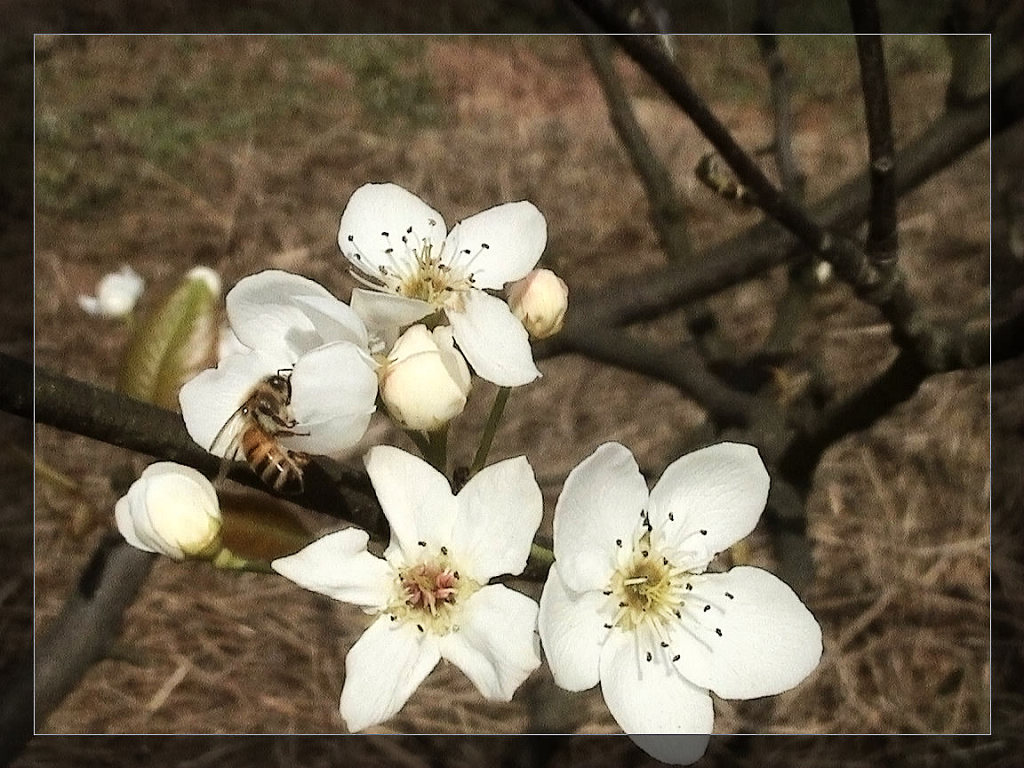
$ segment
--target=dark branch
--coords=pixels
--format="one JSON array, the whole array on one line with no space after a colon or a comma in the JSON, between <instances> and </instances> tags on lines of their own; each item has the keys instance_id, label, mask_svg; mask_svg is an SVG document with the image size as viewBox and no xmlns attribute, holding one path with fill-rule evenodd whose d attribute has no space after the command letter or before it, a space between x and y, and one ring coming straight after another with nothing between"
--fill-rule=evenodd
<instances>
[{"instance_id":1,"label":"dark branch","mask_svg":"<svg viewBox=\"0 0 1024 768\"><path fill-rule=\"evenodd\" d=\"M758 4L757 39L760 54L769 74L774 130L773 150L783 190L800 200L803 195L804 177L797 164L792 145L792 113L790 108L791 92L789 75L780 52L775 27L776 4L774 0L760 0Z\"/></svg>"},{"instance_id":2,"label":"dark branch","mask_svg":"<svg viewBox=\"0 0 1024 768\"><path fill-rule=\"evenodd\" d=\"M823 452L841 438L870 427L894 408L914 395L923 381L934 372L923 365L921 361L909 353L901 352L885 371L873 381L845 400L831 405L802 428L790 442L778 465L779 471L798 488L806 488ZM989 361L989 345L991 340L991 364L997 364L1024 355L1024 311L996 325L990 335L985 328L964 335L969 349L964 355L983 363ZM968 366L952 365L949 370Z\"/></svg>"},{"instance_id":3,"label":"dark branch","mask_svg":"<svg viewBox=\"0 0 1024 768\"><path fill-rule=\"evenodd\" d=\"M42 369L35 370L35 421L165 460L192 466L212 477L220 470L221 460L205 451L189 437L180 415L141 401ZM305 491L302 495L281 497L318 512L354 523L378 536L387 536L387 527L365 475L330 462L319 460L305 470ZM21 416L32 418L32 366L22 361L0 354L4 374L0 379L0 408ZM243 463L232 467L228 477L248 486L271 492Z\"/></svg>"},{"instance_id":4,"label":"dark branch","mask_svg":"<svg viewBox=\"0 0 1024 768\"><path fill-rule=\"evenodd\" d=\"M133 601L155 558L152 554L135 549L115 535L104 540L83 572L75 591L66 603L61 613L45 631L36 646L36 722L41 725L49 714L77 684L89 667L104 657L119 633L123 614Z\"/></svg>"},{"instance_id":5,"label":"dark branch","mask_svg":"<svg viewBox=\"0 0 1024 768\"><path fill-rule=\"evenodd\" d=\"M647 195L652 223L662 245L670 261L691 261L693 254L684 209L679 195L666 168L656 156L635 116L628 97L614 68L610 47L605 37L600 35L582 35L581 40L596 73L606 101L612 125L626 150ZM584 17L583 22L590 23Z\"/></svg>"},{"instance_id":6,"label":"dark branch","mask_svg":"<svg viewBox=\"0 0 1024 768\"><path fill-rule=\"evenodd\" d=\"M701 252L692 264L667 266L610 287L575 294L570 311L572 317L613 325L652 319L697 298L704 297L761 274L790 258L795 239L768 223L763 222L726 241ZM915 188L986 139L989 131L988 105L947 113L939 118L898 155L897 191L901 194ZM860 174L811 207L811 213L830 227L852 227L864 218L869 208L870 190L867 174ZM538 346L538 356L544 357L571 350L557 337ZM1017 119L1024 113L1023 107L1017 113Z\"/></svg>"},{"instance_id":7,"label":"dark branch","mask_svg":"<svg viewBox=\"0 0 1024 768\"><path fill-rule=\"evenodd\" d=\"M863 95L869 148L869 162L872 193L866 251L879 269L887 269L894 265L898 257L897 198L894 167L895 155L891 119L890 100L879 14L875 0L850 0L850 8L853 19Z\"/></svg>"},{"instance_id":8,"label":"dark branch","mask_svg":"<svg viewBox=\"0 0 1024 768\"><path fill-rule=\"evenodd\" d=\"M700 354L690 345L684 344L667 348L641 342L623 330L591 327L568 323L561 333L568 347L592 359L644 374L674 385L708 411L709 415L721 426L736 426L751 427L761 421L778 415L773 404L759 397L732 389L710 371Z\"/></svg>"}]
</instances>

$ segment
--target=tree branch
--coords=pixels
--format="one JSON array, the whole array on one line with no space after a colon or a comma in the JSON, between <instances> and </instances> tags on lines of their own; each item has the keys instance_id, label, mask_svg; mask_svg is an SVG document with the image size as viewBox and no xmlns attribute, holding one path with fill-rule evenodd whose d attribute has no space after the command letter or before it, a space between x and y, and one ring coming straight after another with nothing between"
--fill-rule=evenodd
<instances>
[{"instance_id":1,"label":"tree branch","mask_svg":"<svg viewBox=\"0 0 1024 768\"><path fill-rule=\"evenodd\" d=\"M575 293L569 316L585 316L603 324L618 325L655 318L694 299L704 297L756 276L790 259L794 238L767 222L761 222L729 240L700 252L691 264L668 265L614 286ZM969 109L949 112L940 117L898 154L896 179L897 193L903 194L924 182L989 137L989 112L986 104ZM810 208L812 215L830 227L852 227L868 213L870 195L868 176L865 172L848 181ZM556 338L538 347L541 357L562 352L560 339ZM1023 104L1013 117L1018 120L1024 113Z\"/></svg>"},{"instance_id":2,"label":"tree branch","mask_svg":"<svg viewBox=\"0 0 1024 768\"><path fill-rule=\"evenodd\" d=\"M35 370L35 403L34 414L31 400L33 369L28 363L0 354L0 409L36 420L41 423L162 459L191 466L212 477L221 468L221 459L205 451L189 437L180 414L40 368ZM304 472L305 489L302 495L280 497L321 513L351 522L380 537L386 536L388 529L366 476L333 462L317 459ZM272 493L244 463L234 463L227 477L249 486Z\"/></svg>"},{"instance_id":3,"label":"tree branch","mask_svg":"<svg viewBox=\"0 0 1024 768\"><path fill-rule=\"evenodd\" d=\"M892 268L898 257L897 204L894 164L895 158L890 102L879 13L875 0L850 0L849 4L854 26L865 112L869 149L869 162L872 194L866 250L876 267L883 270Z\"/></svg>"},{"instance_id":4,"label":"tree branch","mask_svg":"<svg viewBox=\"0 0 1024 768\"><path fill-rule=\"evenodd\" d=\"M111 645L119 634L123 616L148 574L156 556L131 547L119 535L113 534L104 539L81 575L75 591L66 603L60 614L46 629L36 645L35 683L36 687L36 722L41 727L46 718L75 687L90 666L105 657Z\"/></svg>"},{"instance_id":5,"label":"tree branch","mask_svg":"<svg viewBox=\"0 0 1024 768\"><path fill-rule=\"evenodd\" d=\"M615 70L611 57L611 49L605 37L599 34L581 35L581 41L596 74L607 104L611 123L627 152L647 195L652 223L669 260L687 262L692 260L693 252L684 209L670 175L655 154L635 116L628 97ZM581 21L589 26L593 25L584 17Z\"/></svg>"}]
</instances>

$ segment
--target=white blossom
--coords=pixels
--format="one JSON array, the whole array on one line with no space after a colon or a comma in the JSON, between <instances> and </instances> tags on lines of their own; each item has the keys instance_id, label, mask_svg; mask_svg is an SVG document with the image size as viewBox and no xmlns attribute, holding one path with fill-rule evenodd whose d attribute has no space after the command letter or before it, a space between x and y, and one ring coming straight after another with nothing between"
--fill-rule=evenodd
<instances>
[{"instance_id":1,"label":"white blossom","mask_svg":"<svg viewBox=\"0 0 1024 768\"><path fill-rule=\"evenodd\" d=\"M183 386L178 396L187 430L195 442L209 450L220 431L263 379L283 371L290 379L291 397L288 406L296 425L288 431L296 434L279 438L282 444L291 450L340 457L364 435L374 409L377 392L376 364L368 353L366 329L353 310L311 279L280 271L266 271L242 279L226 296L227 311L231 330L245 351L223 357L215 369L206 369Z\"/></svg>"},{"instance_id":2,"label":"white blossom","mask_svg":"<svg viewBox=\"0 0 1024 768\"><path fill-rule=\"evenodd\" d=\"M214 488L207 478L194 469L169 462L159 462L148 466L115 506L115 518L118 529L129 544L144 551L162 554L177 560L193 557L213 554L218 547L222 520L218 501Z\"/></svg>"},{"instance_id":3,"label":"white blossom","mask_svg":"<svg viewBox=\"0 0 1024 768\"><path fill-rule=\"evenodd\" d=\"M752 531L766 503L770 479L754 447L726 442L691 453L670 465L650 493L630 451L617 443L604 444L570 473L556 507L554 522L554 562L541 599L539 626L546 655L557 685L576 692L600 683L605 701L619 725L629 734L711 734L713 722L711 691L724 698L744 699L776 694L796 686L817 666L822 650L820 626L794 592L777 577L759 568L743 566L718 574L705 570L714 556Z\"/></svg>"},{"instance_id":4,"label":"white blossom","mask_svg":"<svg viewBox=\"0 0 1024 768\"><path fill-rule=\"evenodd\" d=\"M341 218L338 239L340 248L353 267L353 275L366 286L352 291L352 306L372 331L392 341L401 329L426 317L443 317L451 325L456 343L478 376L501 386L524 385L540 375L533 361L527 333L503 300L487 293L525 276L536 264L546 244L546 221L538 209L526 200L499 205L465 219L448 232L443 217L415 195L394 184L366 184L354 192Z\"/></svg>"},{"instance_id":5,"label":"white blossom","mask_svg":"<svg viewBox=\"0 0 1024 768\"><path fill-rule=\"evenodd\" d=\"M453 495L445 477L422 460L390 446L377 446L367 453L366 467L391 529L391 538L382 560L366 551L367 532L353 528L326 535L295 554L272 562L273 569L305 588L361 607L376 618L348 653L340 710L350 732L361 730L394 716L442 657L461 669L486 699L509 702L517 688L540 663L536 631L537 604L525 595L488 580L501 574L519 574L525 566L542 511L542 497L529 463L523 456L494 464L477 473L457 495Z\"/></svg>"},{"instance_id":6,"label":"white blossom","mask_svg":"<svg viewBox=\"0 0 1024 768\"><path fill-rule=\"evenodd\" d=\"M105 274L98 283L95 296L78 295L79 306L88 314L114 318L123 317L131 313L144 289L145 281L131 266L125 265L117 272Z\"/></svg>"}]
</instances>

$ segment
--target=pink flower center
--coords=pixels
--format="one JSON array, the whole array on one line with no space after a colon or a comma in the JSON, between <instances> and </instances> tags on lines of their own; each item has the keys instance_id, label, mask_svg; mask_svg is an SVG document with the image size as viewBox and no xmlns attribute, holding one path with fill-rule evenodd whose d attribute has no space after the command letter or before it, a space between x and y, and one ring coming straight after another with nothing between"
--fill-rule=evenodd
<instances>
[{"instance_id":1,"label":"pink flower center","mask_svg":"<svg viewBox=\"0 0 1024 768\"><path fill-rule=\"evenodd\" d=\"M454 603L458 592L458 574L449 568L443 568L434 563L421 563L404 571L401 577L401 584L406 603L410 608L424 610L436 617L440 606Z\"/></svg>"}]
</instances>

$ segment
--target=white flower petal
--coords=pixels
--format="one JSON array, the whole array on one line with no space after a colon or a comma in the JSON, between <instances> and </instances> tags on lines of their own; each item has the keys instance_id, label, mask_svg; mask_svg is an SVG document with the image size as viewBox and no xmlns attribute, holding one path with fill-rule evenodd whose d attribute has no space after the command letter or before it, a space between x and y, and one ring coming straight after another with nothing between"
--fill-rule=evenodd
<instances>
[{"instance_id":1,"label":"white flower petal","mask_svg":"<svg viewBox=\"0 0 1024 768\"><path fill-rule=\"evenodd\" d=\"M540 664L539 643L535 632L538 608L537 603L520 593L498 584L483 587L469 598L462 607L458 630L441 637L439 642L441 655L461 669L487 700L509 701L518 687Z\"/></svg>"},{"instance_id":2,"label":"white flower petal","mask_svg":"<svg viewBox=\"0 0 1024 768\"><path fill-rule=\"evenodd\" d=\"M341 217L338 238L339 247L347 259L360 270L370 275L378 275L381 267L392 269L396 263L412 263L414 257L402 238L407 238L408 246L416 247L428 240L440 249L447 232L443 217L414 194L394 184L364 184L353 193Z\"/></svg>"},{"instance_id":3,"label":"white flower petal","mask_svg":"<svg viewBox=\"0 0 1024 768\"><path fill-rule=\"evenodd\" d=\"M690 765L700 759L705 753L710 740L710 733L703 734L627 734L631 740L645 752L661 762L673 765Z\"/></svg>"},{"instance_id":4,"label":"white flower petal","mask_svg":"<svg viewBox=\"0 0 1024 768\"><path fill-rule=\"evenodd\" d=\"M291 449L331 456L338 456L357 443L364 435L375 406L377 391L377 379L374 362L364 350L354 344L343 341L325 345L303 356L296 362L291 375L292 398L291 405L293 416L298 423L294 431L307 434L283 438L282 443Z\"/></svg>"},{"instance_id":5,"label":"white flower petal","mask_svg":"<svg viewBox=\"0 0 1024 768\"><path fill-rule=\"evenodd\" d=\"M451 542L457 507L456 501L446 477L421 459L392 446L375 446L365 455L365 464L379 501L391 527L391 541L385 555L389 556L400 548L406 562L416 562L422 553L436 553Z\"/></svg>"},{"instance_id":6,"label":"white flower petal","mask_svg":"<svg viewBox=\"0 0 1024 768\"><path fill-rule=\"evenodd\" d=\"M230 355L221 360L216 369L206 369L184 385L179 392L179 402L186 428L193 440L205 449L209 451L215 438L262 379L290 366L290 362L283 358L255 351L244 354Z\"/></svg>"},{"instance_id":7,"label":"white flower petal","mask_svg":"<svg viewBox=\"0 0 1024 768\"><path fill-rule=\"evenodd\" d=\"M446 261L459 274L473 274L475 286L481 289L499 289L507 282L522 278L537 264L546 244L546 222L543 215L532 203L521 201L496 206L474 215L457 224L447 238L445 245Z\"/></svg>"},{"instance_id":8,"label":"white flower petal","mask_svg":"<svg viewBox=\"0 0 1024 768\"><path fill-rule=\"evenodd\" d=\"M393 336L391 343L399 334L399 330L419 320L435 311L434 307L425 301L389 293L385 293L359 288L354 288L351 297L351 307L364 323L371 333L381 333L387 330Z\"/></svg>"},{"instance_id":9,"label":"white flower petal","mask_svg":"<svg viewBox=\"0 0 1024 768\"><path fill-rule=\"evenodd\" d=\"M631 734L711 734L713 726L713 707L711 698L707 690L694 685L682 677L664 657L655 656L649 663L636 643L636 634L615 629L611 632L602 649L600 665L600 675L602 692L609 710L624 732Z\"/></svg>"},{"instance_id":10,"label":"white flower petal","mask_svg":"<svg viewBox=\"0 0 1024 768\"><path fill-rule=\"evenodd\" d=\"M556 505L553 530L556 565L566 586L577 592L606 589L616 564L617 541L630 548L648 498L647 486L630 451L619 443L605 443L570 472Z\"/></svg>"},{"instance_id":11,"label":"white flower petal","mask_svg":"<svg viewBox=\"0 0 1024 768\"><path fill-rule=\"evenodd\" d=\"M527 563L533 538L542 518L543 500L531 466L525 457L517 457L488 466L471 478L456 498L458 509L452 540L452 552L457 553L460 569L482 584L498 574L520 574Z\"/></svg>"},{"instance_id":12,"label":"white flower petal","mask_svg":"<svg viewBox=\"0 0 1024 768\"><path fill-rule=\"evenodd\" d=\"M663 539L677 547L693 549L697 543L705 550L707 556L699 565L705 565L716 553L724 550L751 532L763 510L767 500L770 478L754 446L734 443L719 443L688 454L669 465L651 492L649 507L651 524Z\"/></svg>"},{"instance_id":13,"label":"white flower petal","mask_svg":"<svg viewBox=\"0 0 1024 768\"><path fill-rule=\"evenodd\" d=\"M144 551L155 553L160 553L159 542L145 507L145 494L136 490L134 484L128 491L115 505L115 521L120 533L131 546Z\"/></svg>"},{"instance_id":14,"label":"white flower petal","mask_svg":"<svg viewBox=\"0 0 1024 768\"><path fill-rule=\"evenodd\" d=\"M385 561L369 553L366 549L368 534L361 529L349 528L319 538L295 554L272 561L271 566L275 571L304 588L330 597L337 600L365 607L384 608L392 597L395 580L394 572Z\"/></svg>"},{"instance_id":15,"label":"white flower petal","mask_svg":"<svg viewBox=\"0 0 1024 768\"><path fill-rule=\"evenodd\" d=\"M348 341L366 350L368 343L368 334L365 325L359 316L351 307L332 296L318 296L308 295L294 297L293 301L309 318L324 343L330 343L338 341Z\"/></svg>"},{"instance_id":16,"label":"white flower petal","mask_svg":"<svg viewBox=\"0 0 1024 768\"><path fill-rule=\"evenodd\" d=\"M610 619L608 608L609 599L599 591L573 592L565 586L556 567L551 567L540 600L538 627L544 652L555 681L560 687L570 691L581 691L592 687L598 683L601 648L610 631L605 625Z\"/></svg>"},{"instance_id":17,"label":"white flower petal","mask_svg":"<svg viewBox=\"0 0 1024 768\"><path fill-rule=\"evenodd\" d=\"M302 354L320 346L325 340L309 315L308 309L295 303L301 297L337 301L326 288L307 278L279 270L268 270L243 278L226 295L226 308L230 324L238 339L246 346L286 357L291 363Z\"/></svg>"},{"instance_id":18,"label":"white flower petal","mask_svg":"<svg viewBox=\"0 0 1024 768\"><path fill-rule=\"evenodd\" d=\"M522 323L513 315L506 302L475 289L471 289L464 293L464 307L462 312L450 310L446 313L451 324L456 342L469 363L480 377L500 386L518 386L529 383L541 375L533 361L528 334Z\"/></svg>"},{"instance_id":19,"label":"white flower petal","mask_svg":"<svg viewBox=\"0 0 1024 768\"><path fill-rule=\"evenodd\" d=\"M723 698L745 699L777 694L795 687L816 668L822 652L821 629L814 617L790 587L771 573L758 568L741 566L724 573L706 574L695 579L690 601L693 607L684 608L683 621L671 638L672 651L681 656L676 666L685 677L697 685L709 688ZM712 605L707 612L697 607L701 604Z\"/></svg>"},{"instance_id":20,"label":"white flower petal","mask_svg":"<svg viewBox=\"0 0 1024 768\"><path fill-rule=\"evenodd\" d=\"M356 732L388 719L399 711L426 676L433 670L440 658L437 640L432 634L419 632L411 623L391 621L389 615L381 615L366 631L350 650L346 659L346 677L340 700L340 711L350 731Z\"/></svg>"}]
</instances>

